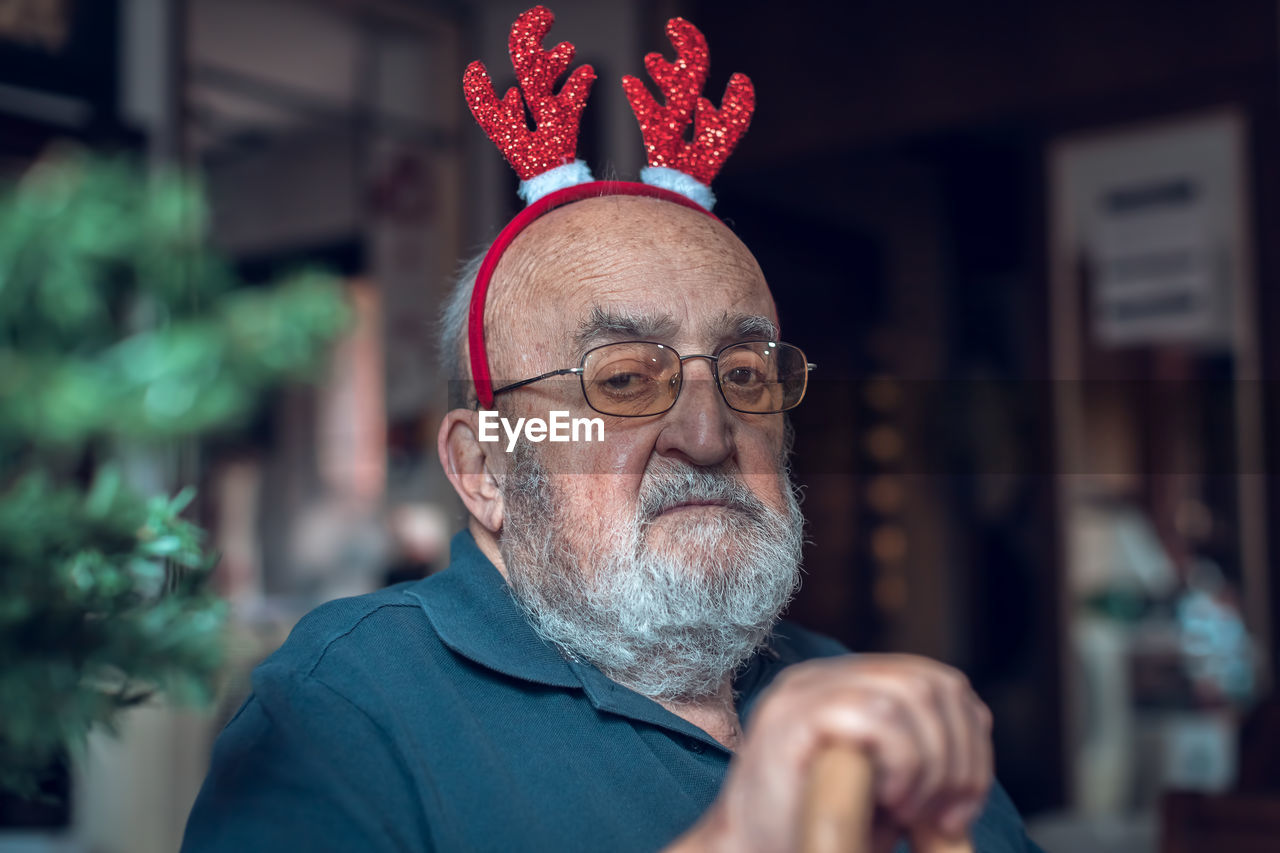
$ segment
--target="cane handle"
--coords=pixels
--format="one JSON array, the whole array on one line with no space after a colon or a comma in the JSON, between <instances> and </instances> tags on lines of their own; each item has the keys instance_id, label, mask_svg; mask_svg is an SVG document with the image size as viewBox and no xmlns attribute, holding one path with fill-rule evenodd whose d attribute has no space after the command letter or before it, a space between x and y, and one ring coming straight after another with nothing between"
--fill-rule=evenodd
<instances>
[{"instance_id":1,"label":"cane handle","mask_svg":"<svg viewBox=\"0 0 1280 853\"><path fill-rule=\"evenodd\" d=\"M871 760L865 753L850 745L832 745L820 751L811 768L803 809L800 853L871 853L872 825L874 814L874 773ZM922 831L912 832L911 843L913 853L974 853L969 839L950 839Z\"/></svg>"}]
</instances>

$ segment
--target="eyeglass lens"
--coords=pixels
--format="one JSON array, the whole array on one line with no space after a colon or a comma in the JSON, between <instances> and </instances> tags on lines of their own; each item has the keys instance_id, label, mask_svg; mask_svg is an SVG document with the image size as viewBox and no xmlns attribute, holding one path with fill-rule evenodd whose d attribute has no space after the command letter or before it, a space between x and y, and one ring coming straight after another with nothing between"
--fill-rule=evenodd
<instances>
[{"instance_id":1,"label":"eyeglass lens","mask_svg":"<svg viewBox=\"0 0 1280 853\"><path fill-rule=\"evenodd\" d=\"M662 413L671 408L678 396L682 381L681 359L675 351L661 344L646 342L626 342L602 346L590 351L584 360L582 382L589 406L602 413L620 416L642 416ZM730 408L747 413L770 413L784 411L797 405L803 396L807 382L807 363L802 351L792 345L775 342L747 342L725 348L717 355L717 371L721 391Z\"/></svg>"}]
</instances>

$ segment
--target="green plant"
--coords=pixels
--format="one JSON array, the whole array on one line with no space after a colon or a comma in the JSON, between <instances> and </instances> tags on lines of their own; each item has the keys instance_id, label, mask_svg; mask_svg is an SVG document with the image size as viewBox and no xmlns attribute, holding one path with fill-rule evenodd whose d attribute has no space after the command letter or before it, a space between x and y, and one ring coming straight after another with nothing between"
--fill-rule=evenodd
<instances>
[{"instance_id":1,"label":"green plant","mask_svg":"<svg viewBox=\"0 0 1280 853\"><path fill-rule=\"evenodd\" d=\"M300 273L267 286L247 286L205 243L207 211L199 184L177 173L145 176L125 161L66 154L43 162L0 197L0 787L31 795L41 769L60 753L76 747L95 724L109 727L118 712L161 689L180 700L207 699L220 659L225 606L206 586L213 560L197 527L180 516L194 495L188 488L173 498L138 495L114 458L123 444L165 447L244 422L265 390L289 377L306 376L348 319L339 284L321 273Z\"/></svg>"}]
</instances>

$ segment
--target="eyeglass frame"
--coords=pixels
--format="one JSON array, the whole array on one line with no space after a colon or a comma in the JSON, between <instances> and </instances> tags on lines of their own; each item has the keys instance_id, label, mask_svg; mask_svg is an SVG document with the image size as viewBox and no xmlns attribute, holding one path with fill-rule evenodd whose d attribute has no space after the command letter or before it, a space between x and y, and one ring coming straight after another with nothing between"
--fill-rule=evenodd
<instances>
[{"instance_id":1,"label":"eyeglass frame","mask_svg":"<svg viewBox=\"0 0 1280 853\"><path fill-rule=\"evenodd\" d=\"M584 352L578 367L555 370L524 380L506 385L493 391L493 397L547 379L571 374L578 376L584 401L591 410L609 417L639 418L644 417L656 417L672 410L678 401L684 386L683 369L685 361L702 358L711 362L712 372L716 387L722 399L730 410L744 414L781 414L799 406L807 392L808 375L817 368L817 364L808 362L803 350L796 345L770 339L756 339L733 342L722 347L713 354L695 354L683 356L672 346L658 342L638 339L609 342L593 347ZM626 344L651 344L670 351L678 358L680 385L670 404L660 411L643 414L617 414L601 411L592 404L585 385L585 362L592 353L605 348ZM721 382L718 363L721 355L731 348L755 343L784 344L798 351L805 360L804 386L797 401L789 408L766 412L752 412L736 408L729 401Z\"/></svg>"}]
</instances>

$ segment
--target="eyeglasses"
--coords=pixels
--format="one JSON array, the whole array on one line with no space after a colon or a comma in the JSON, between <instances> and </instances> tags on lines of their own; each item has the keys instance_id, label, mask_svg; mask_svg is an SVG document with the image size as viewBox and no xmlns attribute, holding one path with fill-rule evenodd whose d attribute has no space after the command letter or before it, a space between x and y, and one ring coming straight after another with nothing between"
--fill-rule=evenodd
<instances>
[{"instance_id":1,"label":"eyeglasses","mask_svg":"<svg viewBox=\"0 0 1280 853\"><path fill-rule=\"evenodd\" d=\"M682 355L664 344L645 341L626 341L598 346L585 353L579 367L559 369L494 390L495 396L551 377L578 374L586 401L595 412L616 417L642 417L663 414L676 405L683 383L683 362L692 359L710 360L718 389L729 408L742 413L757 414L779 413L797 407L805 395L809 371L815 368L797 346L775 341L749 341L732 344L711 355Z\"/></svg>"}]
</instances>

